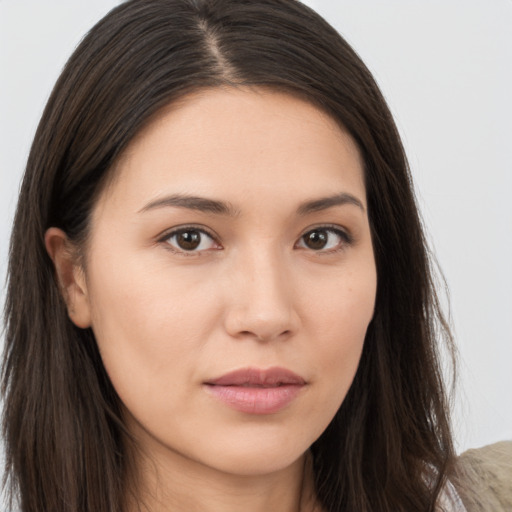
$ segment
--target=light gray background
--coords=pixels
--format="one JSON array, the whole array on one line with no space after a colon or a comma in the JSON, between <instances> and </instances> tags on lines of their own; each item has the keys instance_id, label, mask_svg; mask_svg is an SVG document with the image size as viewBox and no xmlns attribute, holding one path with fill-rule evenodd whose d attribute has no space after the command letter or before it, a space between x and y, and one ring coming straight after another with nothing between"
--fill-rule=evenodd
<instances>
[{"instance_id":1,"label":"light gray background","mask_svg":"<svg viewBox=\"0 0 512 512\"><path fill-rule=\"evenodd\" d=\"M394 114L408 153L427 230L451 290L452 314L456 339L460 353L459 389L454 407L456 442L458 451L512 437L512 128L512 0L440 0L427 2L416 0L308 0L309 4L330 21L354 47L377 78ZM0 278L4 280L10 227L16 202L17 191L33 134L49 93L65 61L86 31L118 1L108 0L0 0Z\"/></svg>"}]
</instances>

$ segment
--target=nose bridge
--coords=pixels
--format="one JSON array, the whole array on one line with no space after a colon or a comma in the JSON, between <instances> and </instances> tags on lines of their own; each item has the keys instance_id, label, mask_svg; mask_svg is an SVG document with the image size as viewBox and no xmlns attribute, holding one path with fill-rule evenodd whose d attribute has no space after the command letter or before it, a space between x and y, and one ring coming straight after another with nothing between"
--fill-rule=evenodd
<instances>
[{"instance_id":1,"label":"nose bridge","mask_svg":"<svg viewBox=\"0 0 512 512\"><path fill-rule=\"evenodd\" d=\"M297 319L291 287L289 272L283 255L271 242L240 253L236 259L233 270L231 288L231 298L226 317L226 328L231 335L238 336L251 336L260 340L269 340L285 334L289 335L296 329Z\"/></svg>"}]
</instances>

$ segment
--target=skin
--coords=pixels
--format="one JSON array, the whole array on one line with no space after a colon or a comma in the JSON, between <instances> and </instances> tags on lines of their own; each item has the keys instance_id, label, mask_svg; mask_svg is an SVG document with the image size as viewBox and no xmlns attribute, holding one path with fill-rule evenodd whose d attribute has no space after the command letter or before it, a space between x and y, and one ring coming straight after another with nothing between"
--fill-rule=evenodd
<instances>
[{"instance_id":1,"label":"skin","mask_svg":"<svg viewBox=\"0 0 512 512\"><path fill-rule=\"evenodd\" d=\"M46 234L47 249L54 261L72 321L81 328L92 326L106 369L126 409L126 421L138 444L135 469L142 497L150 511L298 511L304 475L304 455L331 420L344 399L357 369L366 331L373 314L377 278L367 212L361 156L351 137L325 113L304 101L282 93L244 88L206 90L167 108L134 139L117 164L112 181L101 194L92 214L91 236L86 249L85 269L76 264L64 232L52 227ZM277 413L255 415L235 410L209 394L204 381L247 367L263 369L277 366L292 370L307 382L293 401ZM166 198L178 195L215 199L229 207L222 213L166 204ZM172 229L192 225L202 242L196 250L184 251ZM326 244L311 248L310 233ZM312 205L315 200L335 197L344 199Z\"/></svg>"}]
</instances>

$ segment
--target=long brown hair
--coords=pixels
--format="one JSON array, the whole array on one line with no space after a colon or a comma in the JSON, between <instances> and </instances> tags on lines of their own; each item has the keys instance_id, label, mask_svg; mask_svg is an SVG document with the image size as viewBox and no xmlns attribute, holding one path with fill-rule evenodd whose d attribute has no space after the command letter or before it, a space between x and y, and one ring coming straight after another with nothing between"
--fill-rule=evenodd
<instances>
[{"instance_id":1,"label":"long brown hair","mask_svg":"<svg viewBox=\"0 0 512 512\"><path fill-rule=\"evenodd\" d=\"M374 318L369 326L358 371L349 392L335 418L312 447L316 496L327 512L357 511L431 511L454 458L438 352L438 341L443 337L451 348L451 338L436 298L430 263L405 156L395 124L374 79L354 51L334 29L310 9L295 0L131 0L114 9L89 32L69 60L50 97L35 136L21 190L11 241L6 308L6 339L2 386L5 402L3 429L6 445L6 485L12 496L18 497L22 512L120 512L126 489L128 461L119 399L104 369L92 331L75 327L69 319L44 242L45 231L51 226L60 227L79 248L86 242L91 210L120 153L161 108L196 90L224 85L267 87L298 95L329 113L353 136L363 156L368 207L378 275L378 285Z\"/></svg>"}]
</instances>

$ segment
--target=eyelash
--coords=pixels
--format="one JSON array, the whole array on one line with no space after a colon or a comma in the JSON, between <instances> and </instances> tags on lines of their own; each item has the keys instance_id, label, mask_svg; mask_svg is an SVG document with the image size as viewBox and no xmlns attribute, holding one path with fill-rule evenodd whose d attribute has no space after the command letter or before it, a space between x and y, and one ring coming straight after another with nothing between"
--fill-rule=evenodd
<instances>
[{"instance_id":1,"label":"eyelash","mask_svg":"<svg viewBox=\"0 0 512 512\"><path fill-rule=\"evenodd\" d=\"M213 234L201 227L191 225L174 229L168 232L157 241L165 244L166 249L176 254L187 257L196 257L204 251L191 250L187 250L177 247L173 247L170 243L171 239L185 233L195 232L206 236L212 240L218 247L211 250L219 250L222 248L217 241L217 237Z\"/></svg>"},{"instance_id":2,"label":"eyelash","mask_svg":"<svg viewBox=\"0 0 512 512\"><path fill-rule=\"evenodd\" d=\"M187 257L198 257L202 252L210 250L221 250L222 246L217 241L217 236L201 227L191 225L177 228L166 233L158 239L158 243L164 243L167 249L176 254ZM336 253L345 249L354 243L353 237L346 231L337 226L329 225L321 225L309 229L300 236L298 240L294 245L295 248L308 250L315 254L323 255ZM169 241L173 238L185 233L191 232L199 233L211 239L217 246L211 249L195 250L196 248L188 250L172 246ZM321 249L316 250L306 246L304 240L306 236L316 232L325 232L336 235L341 240L337 247L325 250ZM199 246L204 242L200 239ZM302 242L304 246L298 246Z\"/></svg>"},{"instance_id":3,"label":"eyelash","mask_svg":"<svg viewBox=\"0 0 512 512\"><path fill-rule=\"evenodd\" d=\"M331 225L321 225L310 228L299 237L299 239L295 245L303 241L306 236L315 232L325 232L336 235L340 240L336 247L325 250L323 249L315 250L308 247L300 247L319 255L328 255L342 251L353 244L354 240L351 234L337 226Z\"/></svg>"}]
</instances>

